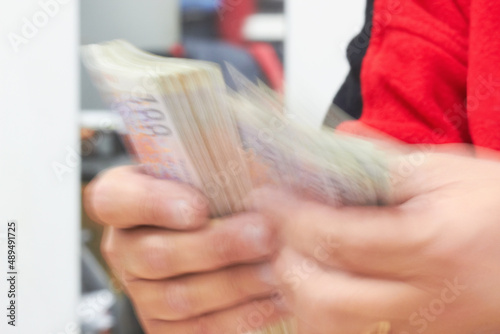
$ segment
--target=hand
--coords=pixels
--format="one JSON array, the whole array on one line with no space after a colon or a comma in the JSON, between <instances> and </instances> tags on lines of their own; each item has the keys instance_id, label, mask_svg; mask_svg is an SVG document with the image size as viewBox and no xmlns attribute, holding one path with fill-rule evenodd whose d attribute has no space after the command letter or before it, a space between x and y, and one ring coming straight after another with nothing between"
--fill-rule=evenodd
<instances>
[{"instance_id":1,"label":"hand","mask_svg":"<svg viewBox=\"0 0 500 334\"><path fill-rule=\"evenodd\" d=\"M142 325L147 333L239 333L260 327L276 321L280 315L272 300L272 286L263 282L262 277L269 274L270 266L266 262L273 252L272 231L262 216L252 213L215 221L209 221L206 199L192 188L169 181L159 180L141 173L137 167L125 167L111 170L98 177L86 190L85 201L87 210L92 217L106 227L102 242L102 252L110 266L121 281L134 304Z\"/></svg>"},{"instance_id":2,"label":"hand","mask_svg":"<svg viewBox=\"0 0 500 334\"><path fill-rule=\"evenodd\" d=\"M274 270L287 304L299 320L299 334L323 333L334 334L389 333L389 331L376 331L377 324L391 324L390 334L407 334L412 333L441 334L500 333L500 163L447 154L428 154L407 178L395 177L399 182L394 185L394 202L388 207L355 207L333 208L299 199L273 190L261 190L254 194L253 204L258 212L272 219L279 228L282 247L274 263ZM411 155L404 158L410 160L416 157Z\"/></svg>"}]
</instances>

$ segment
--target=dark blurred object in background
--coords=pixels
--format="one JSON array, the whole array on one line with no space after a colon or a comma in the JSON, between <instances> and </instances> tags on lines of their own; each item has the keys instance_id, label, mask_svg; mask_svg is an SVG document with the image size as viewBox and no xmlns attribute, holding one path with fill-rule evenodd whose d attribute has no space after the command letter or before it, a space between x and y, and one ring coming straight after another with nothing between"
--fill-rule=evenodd
<instances>
[{"instance_id":1,"label":"dark blurred object in background","mask_svg":"<svg viewBox=\"0 0 500 334\"><path fill-rule=\"evenodd\" d=\"M229 77L225 63L228 63L254 82L261 80L280 93L283 93L283 35L270 32L266 35L266 31L252 34L252 29L249 25L256 16L262 13L283 15L283 0L242 0L238 1L230 0L182 0L182 43L172 48L170 53L175 56L217 62L222 68L229 87L235 88ZM266 17L267 22L274 19L280 20L280 16Z\"/></svg>"}]
</instances>

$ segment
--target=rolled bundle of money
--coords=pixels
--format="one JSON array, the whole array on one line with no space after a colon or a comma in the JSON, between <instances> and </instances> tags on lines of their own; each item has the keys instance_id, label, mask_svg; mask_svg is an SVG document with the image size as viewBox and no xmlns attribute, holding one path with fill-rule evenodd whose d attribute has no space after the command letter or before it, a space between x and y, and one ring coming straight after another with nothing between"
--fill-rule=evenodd
<instances>
[{"instance_id":1,"label":"rolled bundle of money","mask_svg":"<svg viewBox=\"0 0 500 334\"><path fill-rule=\"evenodd\" d=\"M270 90L253 84L233 70L233 78L239 88L237 92L227 91L219 66L206 62L158 57L144 52L123 41L113 41L102 44L86 46L83 51L85 64L94 82L111 108L121 116L127 128L126 140L129 150L152 176L188 183L201 190L209 200L212 217L224 216L244 210L244 200L252 189L269 183L332 206L353 205L380 205L388 202L389 182L387 171L387 157L371 144L359 139L338 135L328 130L311 129L284 112L283 104ZM254 333L294 334L293 320L284 320L275 325Z\"/></svg>"}]
</instances>

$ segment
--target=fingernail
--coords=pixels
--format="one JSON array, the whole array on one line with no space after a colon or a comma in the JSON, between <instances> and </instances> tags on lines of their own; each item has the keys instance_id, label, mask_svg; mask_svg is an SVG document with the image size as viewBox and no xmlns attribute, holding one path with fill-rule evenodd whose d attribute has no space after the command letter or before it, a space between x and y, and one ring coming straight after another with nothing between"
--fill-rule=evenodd
<instances>
[{"instance_id":1,"label":"fingernail","mask_svg":"<svg viewBox=\"0 0 500 334\"><path fill-rule=\"evenodd\" d=\"M245 225L242 231L243 235L249 246L250 246L255 250L263 254L268 253L270 246L270 231L262 224L253 223Z\"/></svg>"},{"instance_id":2,"label":"fingernail","mask_svg":"<svg viewBox=\"0 0 500 334\"><path fill-rule=\"evenodd\" d=\"M186 200L180 200L175 203L175 205L177 213L177 223L178 225L183 227L187 227L193 224L194 222L195 217L195 213L193 209Z\"/></svg>"},{"instance_id":3,"label":"fingernail","mask_svg":"<svg viewBox=\"0 0 500 334\"><path fill-rule=\"evenodd\" d=\"M267 263L260 265L257 270L258 270L258 276L262 282L263 282L270 285L276 285L278 284L278 280L275 275L272 267L270 263Z\"/></svg>"}]
</instances>

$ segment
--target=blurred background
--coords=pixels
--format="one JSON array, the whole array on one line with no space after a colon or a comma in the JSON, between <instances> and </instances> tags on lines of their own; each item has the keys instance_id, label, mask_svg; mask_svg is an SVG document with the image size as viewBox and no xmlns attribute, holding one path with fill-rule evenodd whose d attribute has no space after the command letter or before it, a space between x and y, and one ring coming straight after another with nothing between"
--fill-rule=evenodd
<instances>
[{"instance_id":1,"label":"blurred background","mask_svg":"<svg viewBox=\"0 0 500 334\"><path fill-rule=\"evenodd\" d=\"M4 1L5 8L0 15L1 26L7 37L0 47L1 93L4 108L0 113L1 135L0 162L0 226L9 219L17 219L20 225L19 262L22 269L19 282L20 328L6 328L8 333L79 333L70 329L74 326L80 327L82 333L142 333L129 302L100 255L99 246L103 229L87 216L81 204L81 194L91 179L106 168L134 163L126 153L120 138L123 127L119 119L109 111L92 85L78 57L78 46L122 38L147 51L163 56L188 58L212 61L221 65L229 87L233 85L227 73L226 64L230 64L254 82L261 81L283 96L289 109L314 126L319 126L348 70L345 52L349 40L362 28L365 1L283 0L93 0L75 1L57 0L35 1L29 0L18 4ZM0 230L0 248L6 241L5 230ZM7 286L2 282L0 288L2 295Z\"/></svg>"}]
</instances>

